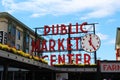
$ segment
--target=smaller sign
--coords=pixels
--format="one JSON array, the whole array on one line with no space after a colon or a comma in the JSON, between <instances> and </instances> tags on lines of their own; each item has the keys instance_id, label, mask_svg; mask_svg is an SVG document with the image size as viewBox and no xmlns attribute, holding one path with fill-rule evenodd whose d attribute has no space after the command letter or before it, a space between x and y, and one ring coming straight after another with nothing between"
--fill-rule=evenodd
<instances>
[{"instance_id":1,"label":"smaller sign","mask_svg":"<svg viewBox=\"0 0 120 80\"><path fill-rule=\"evenodd\" d=\"M0 31L0 43L3 43L3 31Z\"/></svg>"},{"instance_id":2,"label":"smaller sign","mask_svg":"<svg viewBox=\"0 0 120 80\"><path fill-rule=\"evenodd\" d=\"M100 66L101 72L120 72L120 63L116 62L102 62Z\"/></svg>"},{"instance_id":3,"label":"smaller sign","mask_svg":"<svg viewBox=\"0 0 120 80\"><path fill-rule=\"evenodd\" d=\"M7 34L8 33L4 32L4 44L7 44Z\"/></svg>"},{"instance_id":4,"label":"smaller sign","mask_svg":"<svg viewBox=\"0 0 120 80\"><path fill-rule=\"evenodd\" d=\"M86 68L56 68L60 71L65 72L97 72L97 68L90 68L92 67L88 68L84 67Z\"/></svg>"}]
</instances>

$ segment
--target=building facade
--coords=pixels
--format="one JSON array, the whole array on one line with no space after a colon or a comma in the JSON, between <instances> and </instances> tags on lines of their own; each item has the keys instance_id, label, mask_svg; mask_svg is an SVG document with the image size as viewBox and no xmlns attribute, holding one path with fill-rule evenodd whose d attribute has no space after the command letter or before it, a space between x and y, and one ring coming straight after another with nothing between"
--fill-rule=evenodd
<instances>
[{"instance_id":1,"label":"building facade","mask_svg":"<svg viewBox=\"0 0 120 80\"><path fill-rule=\"evenodd\" d=\"M116 41L115 45L116 55L116 60L118 60L119 62L120 58L120 28L117 28L116 35Z\"/></svg>"},{"instance_id":2,"label":"building facade","mask_svg":"<svg viewBox=\"0 0 120 80\"><path fill-rule=\"evenodd\" d=\"M38 63L33 61L35 60L31 60L34 59L33 56L36 57L41 57L41 53L39 56L39 53L35 52L31 52L32 48L32 41L34 41L36 37L35 32L27 26L21 22L13 16L10 14L6 12L0 12L0 46L1 44L3 49L4 46L7 46L11 49L16 50L18 53L20 50L20 53L25 53L23 54L18 54L16 55L12 54L14 55L10 56L15 58L15 60L16 60L21 57L22 62L26 62L27 61L28 62L27 65L29 62L35 64L33 63ZM11 60L13 59L8 60L10 59L6 58L3 63L2 58L3 58L2 56L1 58L2 54L0 54L1 55L0 58L0 80L27 80L26 75L30 76L28 74L28 69L23 69L23 67L15 67L11 66L12 61L9 60ZM14 52L10 52L10 50L8 50L0 49L0 51L6 51L4 52L10 53L9 55L11 55L11 53L14 53ZM29 58L26 58L26 61L25 59L25 54L29 54ZM5 68L6 67L3 67L7 64L8 64L7 69L7 73ZM21 76L20 77L19 72L23 72L20 74L24 74ZM39 39L43 39L42 38L38 36L37 38ZM24 66L24 64L21 63L19 64ZM13 60L13 62L15 66L16 64L16 62L15 64ZM3 52L1 52L0 53L6 54ZM16 59L15 57L13 56L16 56ZM18 61L17 64L19 63ZM7 74L7 79L6 77ZM23 56L23 60L22 58ZM38 59L37 61L39 61Z\"/></svg>"},{"instance_id":3,"label":"building facade","mask_svg":"<svg viewBox=\"0 0 120 80\"><path fill-rule=\"evenodd\" d=\"M14 17L8 13L4 12L3 12L1 13L0 14L0 43L5 44L11 47L15 47L17 50L21 50L25 52L26 53L31 53L32 45L31 47L32 40L35 40L35 32L27 26L18 20Z\"/></svg>"}]
</instances>

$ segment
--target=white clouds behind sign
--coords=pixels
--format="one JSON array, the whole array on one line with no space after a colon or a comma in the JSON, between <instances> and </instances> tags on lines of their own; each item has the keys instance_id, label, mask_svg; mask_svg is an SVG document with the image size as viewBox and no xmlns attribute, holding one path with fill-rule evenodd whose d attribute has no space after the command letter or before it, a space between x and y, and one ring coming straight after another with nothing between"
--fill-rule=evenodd
<instances>
[{"instance_id":1,"label":"white clouds behind sign","mask_svg":"<svg viewBox=\"0 0 120 80\"><path fill-rule=\"evenodd\" d=\"M7 11L12 12L22 11L31 12L31 16L34 17L38 17L49 14L54 15L64 15L73 13L78 12L84 13L83 17L81 17L82 19L93 18L99 18L111 15L118 11L119 9L120 11L120 5L119 0L30 0L20 1L22 2L15 0L2 0L2 6L6 8ZM84 12L87 10L89 12Z\"/></svg>"}]
</instances>

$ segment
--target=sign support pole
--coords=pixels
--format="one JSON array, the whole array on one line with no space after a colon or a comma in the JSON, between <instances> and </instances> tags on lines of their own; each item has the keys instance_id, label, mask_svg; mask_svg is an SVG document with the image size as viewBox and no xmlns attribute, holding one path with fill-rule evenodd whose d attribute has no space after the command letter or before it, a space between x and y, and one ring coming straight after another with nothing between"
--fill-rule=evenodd
<instances>
[{"instance_id":1,"label":"sign support pole","mask_svg":"<svg viewBox=\"0 0 120 80\"><path fill-rule=\"evenodd\" d=\"M71 38L70 33L70 25L68 28L69 33L68 34L68 38ZM71 62L70 61L70 57L68 57L69 61L68 60L69 65ZM68 54L71 54L71 50L68 50ZM70 39L68 43L71 44L71 43ZM69 46L70 48L72 47L70 46Z\"/></svg>"},{"instance_id":2,"label":"sign support pole","mask_svg":"<svg viewBox=\"0 0 120 80\"><path fill-rule=\"evenodd\" d=\"M97 62L97 57L96 52L95 50L94 55L95 65ZM95 34L95 24L93 24L93 30L94 32L93 33Z\"/></svg>"}]
</instances>

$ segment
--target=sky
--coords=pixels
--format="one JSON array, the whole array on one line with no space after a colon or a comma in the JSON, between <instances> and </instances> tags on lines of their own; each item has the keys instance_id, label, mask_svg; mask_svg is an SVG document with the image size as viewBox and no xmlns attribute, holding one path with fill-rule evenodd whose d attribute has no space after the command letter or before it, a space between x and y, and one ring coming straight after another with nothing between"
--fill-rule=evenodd
<instances>
[{"instance_id":1,"label":"sky","mask_svg":"<svg viewBox=\"0 0 120 80\"><path fill-rule=\"evenodd\" d=\"M117 27L120 27L120 21L119 23L120 17L120 4L119 0L0 0L0 12L8 12L16 18L32 29L33 29L36 27L44 27L44 25L61 24L68 24L70 23L75 24L76 22L80 23L84 22L93 23L99 23L97 24L96 25L96 34L100 37L101 43L101 45L98 51L97 52L97 58L101 60L114 60L116 59L115 52L116 54L115 47L116 33Z\"/></svg>"}]
</instances>

